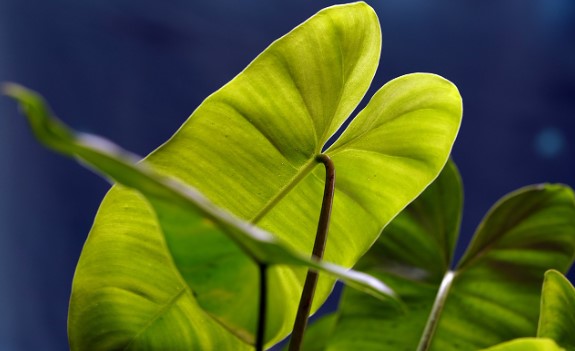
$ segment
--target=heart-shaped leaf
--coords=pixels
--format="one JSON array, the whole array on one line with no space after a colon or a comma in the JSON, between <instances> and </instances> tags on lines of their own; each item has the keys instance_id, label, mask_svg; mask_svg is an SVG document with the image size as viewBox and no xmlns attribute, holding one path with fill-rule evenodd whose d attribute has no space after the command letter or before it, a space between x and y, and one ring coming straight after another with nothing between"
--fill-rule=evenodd
<instances>
[{"instance_id":1,"label":"heart-shaped leaf","mask_svg":"<svg viewBox=\"0 0 575 351\"><path fill-rule=\"evenodd\" d=\"M165 144L146 159L147 164L161 174L175 178L197 189L217 206L248 222L273 234L275 238L297 252L310 253L314 239L326 174L317 157L366 92L378 64L381 38L377 17L369 6L362 2L326 8L270 46L234 79L204 101L176 134ZM436 177L446 161L459 127L462 111L460 95L454 85L440 77L429 74L412 74L395 79L382 87L336 142L324 151L334 161L337 177L328 245L324 257L328 261L350 268L375 240L383 227ZM74 339L76 326L84 325L95 316L86 306L101 298L98 291L118 289L116 281L108 283L103 277L106 272L96 270L98 257L121 260L133 253L134 243L120 245L121 238L134 238L145 243L166 235L169 250L177 269L171 273L190 286L200 306L229 330L248 342L252 342L257 318L258 275L253 262L228 236L212 234L204 225L190 226L184 213L155 209L131 190L115 186L104 200L79 262L73 286L69 332ZM306 269L275 266L269 270L270 297L267 341L275 342L291 331ZM333 287L333 279L321 277L317 288L313 311L323 302ZM175 288L160 300L162 305L180 298L182 292ZM127 314L132 312L111 300L110 306ZM159 226L154 214L170 217ZM142 314L142 319L155 320L156 314ZM162 248L144 254L159 257Z\"/></svg>"},{"instance_id":2,"label":"heart-shaped leaf","mask_svg":"<svg viewBox=\"0 0 575 351\"><path fill-rule=\"evenodd\" d=\"M554 340L568 351L575 351L575 290L572 284L559 272L551 270L545 274L541 303L541 310L538 331L538 337L543 338L549 338Z\"/></svg>"},{"instance_id":3,"label":"heart-shaped leaf","mask_svg":"<svg viewBox=\"0 0 575 351\"><path fill-rule=\"evenodd\" d=\"M408 307L408 313L403 314L393 310L389 305L346 290L341 303L341 313L326 350L422 350L461 351L482 349L511 339L536 335L537 323L540 291L544 272L551 268L564 271L571 265L575 251L575 203L572 189L562 185L542 185L526 187L508 195L494 206L480 225L469 248L455 270L449 270L461 209L461 186L456 168L449 163L438 179L385 229L378 241L356 267L384 280L397 292Z\"/></svg>"},{"instance_id":4,"label":"heart-shaped leaf","mask_svg":"<svg viewBox=\"0 0 575 351\"><path fill-rule=\"evenodd\" d=\"M503 343L487 349L481 351L567 351L560 347L551 339L527 338L522 338Z\"/></svg>"},{"instance_id":5,"label":"heart-shaped leaf","mask_svg":"<svg viewBox=\"0 0 575 351\"><path fill-rule=\"evenodd\" d=\"M88 345L92 348L113 349L124 343L126 350L139 343L179 349L188 344L185 339L181 341L165 335L180 331L184 332L191 316L200 314L199 319L210 326L205 328L209 335L215 328L217 336L221 331L198 307L188 286L168 269L174 266L163 250L166 246L161 237L147 242L142 242L141 235L150 231L145 227L159 225L166 235L166 241L173 246L172 251L177 251L180 243L185 248L186 237L194 233L184 233L175 217L185 217L186 227L213 235L225 235L235 242L240 250L259 264L303 266L329 274L360 290L382 299L393 297L393 292L382 283L367 275L324 262L317 262L299 254L284 246L268 233L246 223L217 208L195 190L182 184L178 181L158 174L143 164L135 163L137 158L108 141L97 136L75 133L51 116L48 109L38 95L18 85L10 85L5 87L5 92L20 102L38 139L50 148L76 158L103 175L139 191L149 201L150 221L135 229L133 236L107 239L114 242L113 247L127 249L131 255L125 255L121 261L112 254L88 258L89 268L103 279L115 281L115 288L107 294L104 289L96 289L96 293L117 300L107 307L106 300L94 299L78 306L100 310L91 312L93 324L78 326L83 333L77 340L71 335L72 348ZM151 307L158 310L156 318L146 322L143 327L153 330L147 335L125 333L126 329L141 327L140 323L134 323L140 311L146 319ZM98 214L107 218L114 226L117 217L115 209L119 206L135 210L130 202L106 204ZM108 308L113 308L115 303L130 305L131 316L116 315L112 318L101 318ZM235 338L225 332L220 341L210 340L207 336L185 335L192 340L189 344L194 345L193 337L221 347ZM154 333L154 323L175 328L170 332ZM117 333L119 338L132 337L119 343L115 337L99 338L102 332ZM166 300L163 306L157 302L174 290L178 291L176 297ZM131 298L121 301L129 295L135 295L136 299ZM89 287L93 282L86 282L82 287ZM71 315L77 312L72 305ZM135 198L142 196L132 191ZM205 332L202 328L198 328L197 333ZM149 279L143 285L139 280ZM146 341L152 334L155 338ZM157 215L157 224L153 219Z\"/></svg>"},{"instance_id":6,"label":"heart-shaped leaf","mask_svg":"<svg viewBox=\"0 0 575 351\"><path fill-rule=\"evenodd\" d=\"M368 87L378 62L380 42L379 24L374 13L364 2L325 9L269 47L237 77L203 102L172 139L146 159L160 173L174 176L193 186L217 205L270 232L296 251L311 253L318 220L325 179L324 168L315 160L328 140L357 104ZM462 102L456 88L449 82L435 75L415 74L398 78L385 85L354 120L338 141L323 152L333 159L337 175L329 237L324 259L350 268L376 239L382 228L435 178L446 161L460 123ZM255 310L257 278L248 259L230 255L238 250L226 237L210 237L210 245L221 248L207 256L203 244L190 242L189 257L203 257L179 269L196 293L199 303L222 323L248 340L253 333L254 314L246 311ZM270 271L271 294L269 303L274 309L269 327L271 340L279 340L291 330L306 270L279 266ZM333 279L320 278L312 310L317 309L333 288ZM124 195L117 190L109 195L119 199ZM240 280L226 272L242 272ZM205 254L199 256L193 252L195 248ZM198 276L219 278L198 280Z\"/></svg>"}]
</instances>

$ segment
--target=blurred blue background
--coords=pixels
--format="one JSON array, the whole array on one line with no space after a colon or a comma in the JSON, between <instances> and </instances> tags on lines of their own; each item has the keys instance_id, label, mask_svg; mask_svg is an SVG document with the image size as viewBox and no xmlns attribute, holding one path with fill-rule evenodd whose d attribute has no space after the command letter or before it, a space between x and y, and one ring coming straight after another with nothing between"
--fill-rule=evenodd
<instances>
[{"instance_id":1,"label":"blurred blue background","mask_svg":"<svg viewBox=\"0 0 575 351\"><path fill-rule=\"evenodd\" d=\"M293 1L167 0L162 2L147 0L0 0L0 81L17 81L44 94L60 118L79 130L100 134L143 156L167 139L204 98L232 78L270 43L332 1ZM380 17L383 35L383 47L380 67L368 97L386 81L403 74L418 71L435 72L457 84L464 99L463 124L453 153L465 183L466 201L458 256L489 206L504 194L524 185L543 182L563 182L575 187L575 2L571 0L430 1L424 0L369 1ZM38 146L12 101L0 97L0 350L66 350L66 327L67 302L75 265L97 207L109 185L78 165Z\"/></svg>"}]
</instances>

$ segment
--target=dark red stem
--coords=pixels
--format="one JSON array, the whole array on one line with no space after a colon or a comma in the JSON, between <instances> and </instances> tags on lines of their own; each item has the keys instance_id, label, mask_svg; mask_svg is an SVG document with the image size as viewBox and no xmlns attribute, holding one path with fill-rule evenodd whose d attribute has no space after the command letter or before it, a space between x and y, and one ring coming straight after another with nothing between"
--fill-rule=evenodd
<instances>
[{"instance_id":1,"label":"dark red stem","mask_svg":"<svg viewBox=\"0 0 575 351\"><path fill-rule=\"evenodd\" d=\"M321 260L325 251L335 188L335 168L331 159L327 155L321 154L316 157L316 161L324 164L326 171L326 179L323 199L314 246L312 253L312 257ZM316 271L308 270L296 316L289 347L289 351L300 351L309 316L318 279L318 274Z\"/></svg>"}]
</instances>

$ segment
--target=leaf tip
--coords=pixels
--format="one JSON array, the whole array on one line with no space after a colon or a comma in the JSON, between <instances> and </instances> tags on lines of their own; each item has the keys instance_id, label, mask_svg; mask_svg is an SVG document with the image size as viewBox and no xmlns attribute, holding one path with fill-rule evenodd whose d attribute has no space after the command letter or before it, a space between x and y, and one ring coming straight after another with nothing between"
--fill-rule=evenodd
<instances>
[{"instance_id":1,"label":"leaf tip","mask_svg":"<svg viewBox=\"0 0 575 351\"><path fill-rule=\"evenodd\" d=\"M554 269L548 269L544 274L545 278L549 277L558 276L562 276L562 274L558 271Z\"/></svg>"},{"instance_id":2,"label":"leaf tip","mask_svg":"<svg viewBox=\"0 0 575 351\"><path fill-rule=\"evenodd\" d=\"M561 272L557 270L553 269L548 269L544 274L544 282L543 286L545 291L545 286L552 283L559 284L565 286L572 286L572 285L568 278Z\"/></svg>"},{"instance_id":3,"label":"leaf tip","mask_svg":"<svg viewBox=\"0 0 575 351\"><path fill-rule=\"evenodd\" d=\"M15 83L9 82L3 82L1 83L0 84L0 92L4 95L17 99L26 89L20 85Z\"/></svg>"},{"instance_id":4,"label":"leaf tip","mask_svg":"<svg viewBox=\"0 0 575 351\"><path fill-rule=\"evenodd\" d=\"M0 93L16 100L19 104L21 109L25 112L28 107L34 105L43 105L44 103L43 98L37 93L19 84L11 82L0 82Z\"/></svg>"}]
</instances>

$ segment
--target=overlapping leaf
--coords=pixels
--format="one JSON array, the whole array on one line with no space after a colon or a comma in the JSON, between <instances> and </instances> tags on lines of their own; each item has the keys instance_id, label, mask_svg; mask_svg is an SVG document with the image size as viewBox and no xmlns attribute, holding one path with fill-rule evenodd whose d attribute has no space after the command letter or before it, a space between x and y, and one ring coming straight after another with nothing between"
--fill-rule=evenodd
<instances>
[{"instance_id":1,"label":"overlapping leaf","mask_svg":"<svg viewBox=\"0 0 575 351\"><path fill-rule=\"evenodd\" d=\"M160 225L166 234L166 241L178 243L187 239L178 237L178 231L168 227L177 226L173 217L184 216L190 228L226 236L235 242L239 250L253 259L254 264L303 266L325 272L344 281L349 285L379 298L386 299L393 295L390 289L377 280L365 274L346 269L326 262L317 262L294 252L284 246L268 233L246 223L215 207L200 194L176 180L159 175L144 164L136 164L133 156L108 141L92 135L76 134L51 116L40 98L32 92L13 84L5 89L8 94L19 100L38 139L51 148L67 155L76 157L88 166L120 183L139 191L142 195L131 191L135 198L144 196L149 202L150 219L139 228L134 228L133 235L123 238L122 247L113 247L117 250L127 250L132 254L125 257L125 261L137 260L138 265L120 264L114 257L114 251L108 254L113 257L108 263L118 264L102 266L108 256L86 259L94 265L86 269L106 270L105 279L116 282L110 290L124 290L111 296L116 303L133 305L131 317L107 319L112 325L104 325L98 314L107 312L106 307L99 299L83 304L101 311L92 313L94 325L80 327L84 330L103 329L120 334L123 329L138 327L129 321L145 310L138 303L151 303L145 298L161 296L177 290L176 296L159 310L158 320L150 320L151 324L165 322L173 326L175 332L180 329L179 324L189 318L185 312L195 311L191 316L199 313L195 304L190 305L184 296L194 294L181 279L174 279L173 272L165 271L174 265L163 251L165 244L161 237L151 242L143 242L139 234L149 230L145 227ZM133 207L129 200L118 203L107 203L97 215L106 217L108 225L115 225L118 207L135 211L142 209ZM114 348L118 345L113 337L102 340L93 339L96 335L90 332L82 337L82 342L95 348ZM173 314L181 320L166 318L162 313ZM150 278L148 286L141 285L140 279ZM141 341L135 338L128 342L126 347ZM204 340L206 336L192 335ZM185 302L180 309L180 298ZM172 338L164 335L162 341ZM129 275L127 269L133 269ZM153 324L145 327L154 328ZM164 348L172 344L166 343Z\"/></svg>"},{"instance_id":2,"label":"overlapping leaf","mask_svg":"<svg viewBox=\"0 0 575 351\"><path fill-rule=\"evenodd\" d=\"M541 304L541 310L538 331L538 337L543 338L549 338L554 340L568 351L575 351L575 290L573 286L561 273L551 270L546 273L543 288Z\"/></svg>"},{"instance_id":3,"label":"overlapping leaf","mask_svg":"<svg viewBox=\"0 0 575 351\"><path fill-rule=\"evenodd\" d=\"M521 338L506 342L484 350L483 351L567 351L575 350L575 337L573 331L575 331L575 290L572 285L563 274L554 270L549 270L545 274L541 299L541 305L537 338ZM538 306L530 306L535 310Z\"/></svg>"},{"instance_id":4,"label":"overlapping leaf","mask_svg":"<svg viewBox=\"0 0 575 351\"><path fill-rule=\"evenodd\" d=\"M456 169L452 164L448 164L438 179L385 229L378 242L358 264L357 268L369 272L387 282L401 297L408 307L408 314L402 314L378 302L349 290L345 291L337 324L328 343L327 350L423 350L460 351L481 349L515 338L534 336L536 332L541 284L544 272L551 268L564 271L571 265L575 248L575 203L572 190L566 186L549 184L527 187L510 194L497 203L480 225L469 248L455 270L449 270L461 209L461 186Z\"/></svg>"},{"instance_id":5,"label":"overlapping leaf","mask_svg":"<svg viewBox=\"0 0 575 351\"><path fill-rule=\"evenodd\" d=\"M378 64L381 38L378 20L372 9L363 2L326 8L270 46L233 80L205 100L176 134L165 144L145 159L155 172L175 178L195 188L217 206L250 223L273 234L275 238L296 252L311 253L323 190L325 173L315 158L365 94ZM132 190L114 186L103 202L77 268L71 302L70 337L80 343L84 332L94 333L94 337L104 339L115 333L124 338L147 337L148 327L169 320L171 309L189 297L181 291L188 285L200 307L243 340L252 341L256 323L258 274L251 257L247 256L234 239L213 230L210 221L191 221L188 213L170 203L151 201L152 206ZM432 74L412 74L393 80L380 89L337 141L324 151L335 163L337 177L331 227L325 260L349 267L369 248L385 225L435 178L445 163L459 127L461 116L461 100L457 90L450 82ZM271 343L286 335L291 329L306 269L274 266L269 272L270 290L267 340ZM323 302L332 288L334 280L321 277L313 309ZM118 320L118 325L100 332L99 328L85 329L92 323L102 323L105 312ZM139 295L151 308L136 315L125 302ZM150 268L157 266L168 282L151 283ZM135 331L121 329L121 319L140 327ZM133 276L125 284L108 276ZM182 328L193 328L193 316L188 316ZM157 243L165 234L169 251ZM257 249L260 255L268 255L269 251ZM127 256L138 256L142 260L129 260Z\"/></svg>"}]
</instances>

